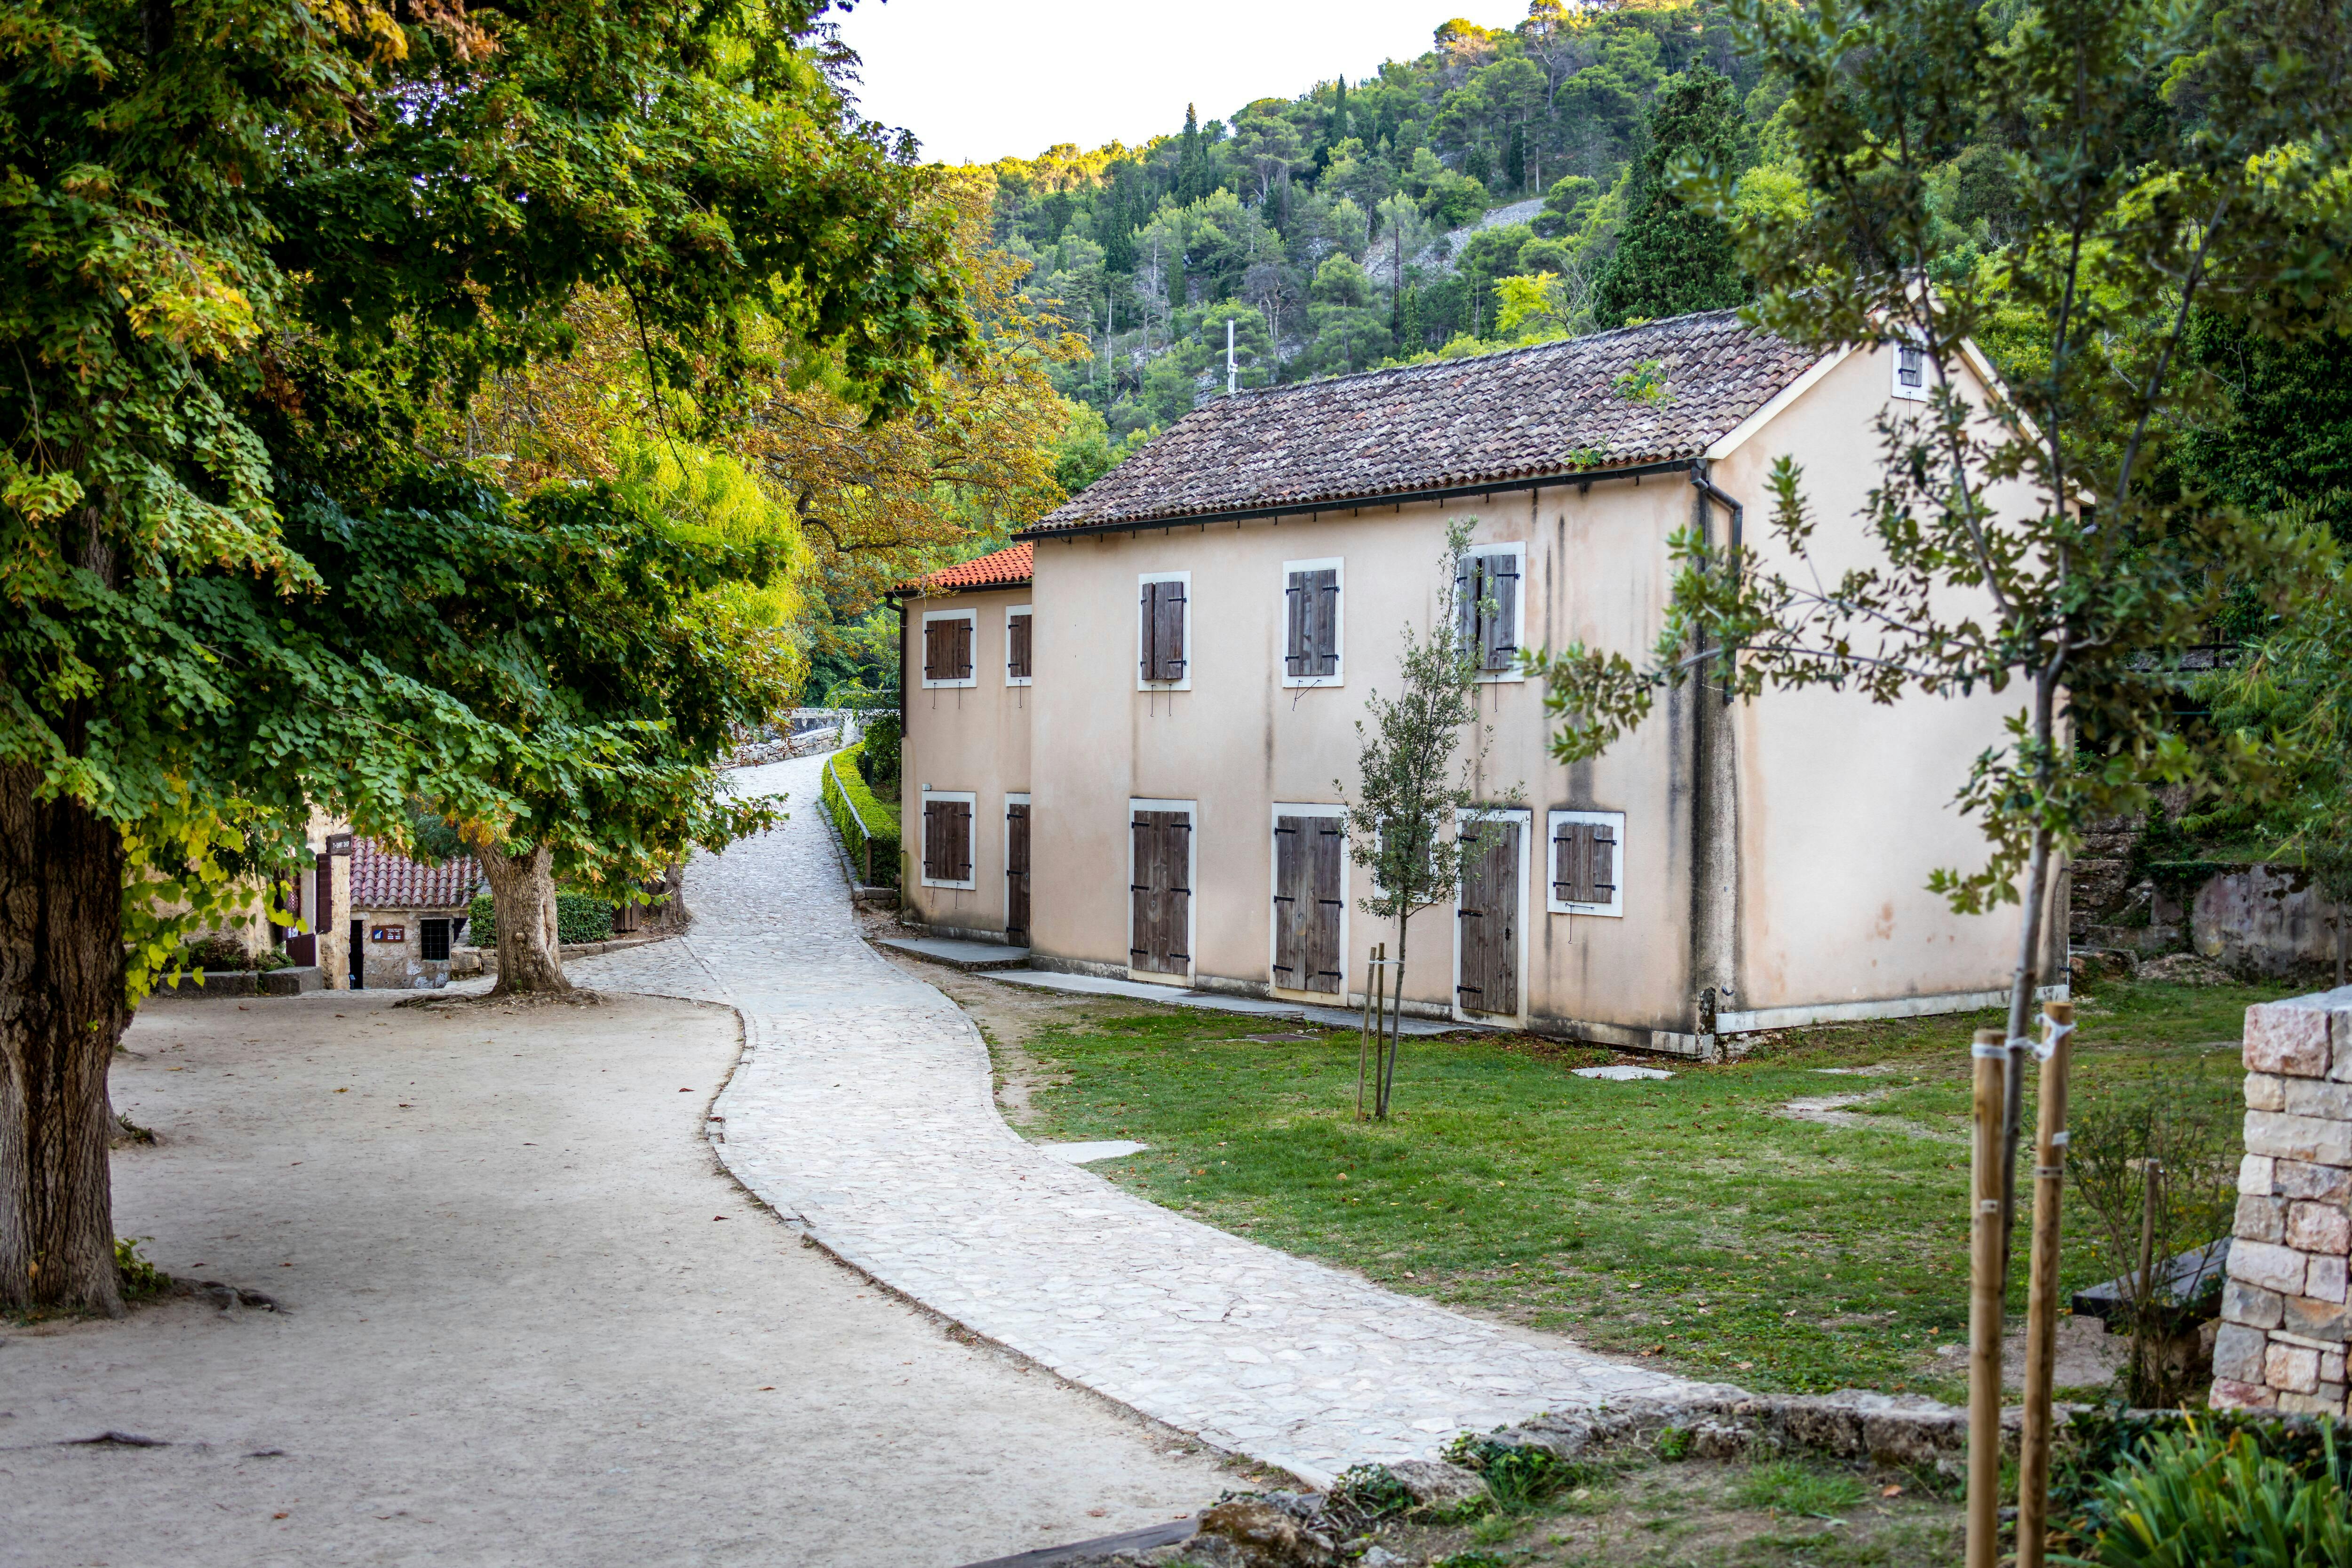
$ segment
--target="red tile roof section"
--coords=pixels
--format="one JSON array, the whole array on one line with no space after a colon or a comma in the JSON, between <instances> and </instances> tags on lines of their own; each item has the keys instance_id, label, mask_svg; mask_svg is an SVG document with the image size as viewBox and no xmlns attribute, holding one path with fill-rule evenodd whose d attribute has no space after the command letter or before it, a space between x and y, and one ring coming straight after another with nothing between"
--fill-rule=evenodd
<instances>
[{"instance_id":1,"label":"red tile roof section","mask_svg":"<svg viewBox=\"0 0 2352 1568\"><path fill-rule=\"evenodd\" d=\"M476 858L458 857L441 866L425 866L392 853L368 839L359 838L353 842L351 872L351 908L355 910L457 910L468 905L483 879Z\"/></svg>"},{"instance_id":2,"label":"red tile roof section","mask_svg":"<svg viewBox=\"0 0 2352 1568\"><path fill-rule=\"evenodd\" d=\"M1034 536L1088 526L1118 528L1181 518L1328 505L1695 458L1800 378L1817 356L1718 310L1481 356L1272 387L1207 401L1034 526Z\"/></svg>"},{"instance_id":3,"label":"red tile roof section","mask_svg":"<svg viewBox=\"0 0 2352 1568\"><path fill-rule=\"evenodd\" d=\"M897 584L892 592L936 595L1029 584L1033 577L1034 546L1026 542Z\"/></svg>"}]
</instances>

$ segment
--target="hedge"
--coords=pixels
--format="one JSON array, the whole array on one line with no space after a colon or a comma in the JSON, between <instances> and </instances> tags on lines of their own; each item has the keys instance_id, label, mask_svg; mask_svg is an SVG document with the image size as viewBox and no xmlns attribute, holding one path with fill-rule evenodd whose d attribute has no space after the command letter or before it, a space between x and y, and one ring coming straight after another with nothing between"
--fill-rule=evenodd
<instances>
[{"instance_id":1,"label":"hedge","mask_svg":"<svg viewBox=\"0 0 2352 1568\"><path fill-rule=\"evenodd\" d=\"M899 883L900 826L898 810L875 797L856 765L863 742L835 752L826 763L822 773L822 799L856 867L864 874L869 840L873 885L897 887Z\"/></svg>"},{"instance_id":2,"label":"hedge","mask_svg":"<svg viewBox=\"0 0 2352 1568\"><path fill-rule=\"evenodd\" d=\"M610 939L612 931L613 905L606 900L591 895L558 892L557 902L559 942L563 944L595 942ZM494 948L497 942L493 899L488 893L478 895L469 907L467 940L477 947Z\"/></svg>"}]
</instances>

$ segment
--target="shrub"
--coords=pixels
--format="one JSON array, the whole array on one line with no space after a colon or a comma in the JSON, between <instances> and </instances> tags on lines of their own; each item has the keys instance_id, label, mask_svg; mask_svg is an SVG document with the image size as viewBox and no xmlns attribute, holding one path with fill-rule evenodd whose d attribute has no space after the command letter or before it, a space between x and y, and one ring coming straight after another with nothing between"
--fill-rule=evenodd
<instances>
[{"instance_id":1,"label":"shrub","mask_svg":"<svg viewBox=\"0 0 2352 1568\"><path fill-rule=\"evenodd\" d=\"M273 948L263 951L255 955L251 961L250 967L263 973L272 972L292 966L292 960L281 950Z\"/></svg>"},{"instance_id":2,"label":"shrub","mask_svg":"<svg viewBox=\"0 0 2352 1568\"><path fill-rule=\"evenodd\" d=\"M114 1258L120 1293L126 1301L158 1298L169 1293L173 1282L171 1277L142 1257L139 1252L139 1242L149 1238L117 1237L114 1242Z\"/></svg>"},{"instance_id":3,"label":"shrub","mask_svg":"<svg viewBox=\"0 0 2352 1568\"><path fill-rule=\"evenodd\" d=\"M2091 1561L2116 1568L2199 1568L2205 1564L2233 1564L2240 1568L2345 1568L2352 1563L2352 1528L2332 1426L2322 1426L2318 1462L2302 1465L2265 1450L2253 1433L2242 1429L2223 1435L2210 1425L2191 1420L2178 1431L2153 1431L2098 1489L2105 1522L2097 1534Z\"/></svg>"},{"instance_id":4,"label":"shrub","mask_svg":"<svg viewBox=\"0 0 2352 1568\"><path fill-rule=\"evenodd\" d=\"M600 896L559 892L557 898L558 934L559 943L572 944L606 941L612 934L613 905ZM488 948L496 946L497 931L493 898L488 893L478 895L469 907L467 918L467 940L476 946Z\"/></svg>"},{"instance_id":5,"label":"shrub","mask_svg":"<svg viewBox=\"0 0 2352 1568\"><path fill-rule=\"evenodd\" d=\"M864 742L834 754L822 770L821 799L854 863L863 870L869 858L875 885L897 887L899 880L900 836L898 811L872 794L856 767Z\"/></svg>"},{"instance_id":6,"label":"shrub","mask_svg":"<svg viewBox=\"0 0 2352 1568\"><path fill-rule=\"evenodd\" d=\"M184 941L175 959L182 969L217 972L241 971L250 966L251 960L242 942L229 933L216 931L204 933Z\"/></svg>"},{"instance_id":7,"label":"shrub","mask_svg":"<svg viewBox=\"0 0 2352 1568\"><path fill-rule=\"evenodd\" d=\"M869 787L882 793L896 795L899 782L902 750L902 731L898 715L893 710L871 719L856 748L857 773Z\"/></svg>"}]
</instances>

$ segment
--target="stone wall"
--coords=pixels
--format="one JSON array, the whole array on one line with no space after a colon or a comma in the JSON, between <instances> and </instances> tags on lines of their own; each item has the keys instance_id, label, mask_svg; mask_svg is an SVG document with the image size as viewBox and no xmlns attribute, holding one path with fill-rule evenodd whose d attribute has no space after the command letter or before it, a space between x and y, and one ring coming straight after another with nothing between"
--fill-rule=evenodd
<instances>
[{"instance_id":1,"label":"stone wall","mask_svg":"<svg viewBox=\"0 0 2352 1568\"><path fill-rule=\"evenodd\" d=\"M2352 987L2247 1008L2244 1038L2246 1152L2241 1167L2236 1220L2214 1355L2213 1406L2343 1415L2347 1408L2347 1252L2352 1250Z\"/></svg>"}]
</instances>

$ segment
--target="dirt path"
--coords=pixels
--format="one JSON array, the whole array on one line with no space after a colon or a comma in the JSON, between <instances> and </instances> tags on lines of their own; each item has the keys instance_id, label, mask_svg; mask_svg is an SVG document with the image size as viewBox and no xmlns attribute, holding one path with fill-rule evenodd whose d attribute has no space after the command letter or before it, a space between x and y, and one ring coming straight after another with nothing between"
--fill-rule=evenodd
<instances>
[{"instance_id":1,"label":"dirt path","mask_svg":"<svg viewBox=\"0 0 2352 1568\"><path fill-rule=\"evenodd\" d=\"M737 1051L737 1021L721 1007L626 997L598 1007L415 1009L382 992L258 1002L165 1002L143 1010L113 1075L115 1104L162 1141L116 1155L117 1225L166 1270L274 1294L284 1314L177 1302L122 1321L0 1330L0 1564L322 1563L946 1565L1139 1526L1195 1510L1234 1479L1185 1444L1002 1353L954 1342L930 1319L804 1247L720 1172L699 1131ZM161 1439L169 1447L68 1446L110 1430Z\"/></svg>"}]
</instances>

